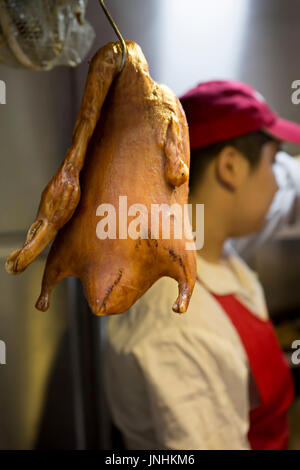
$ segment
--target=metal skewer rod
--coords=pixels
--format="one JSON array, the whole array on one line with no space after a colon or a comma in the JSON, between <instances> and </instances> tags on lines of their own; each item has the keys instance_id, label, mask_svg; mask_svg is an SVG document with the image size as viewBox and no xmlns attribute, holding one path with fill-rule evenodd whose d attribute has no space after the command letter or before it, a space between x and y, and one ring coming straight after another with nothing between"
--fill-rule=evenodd
<instances>
[{"instance_id":1,"label":"metal skewer rod","mask_svg":"<svg viewBox=\"0 0 300 470\"><path fill-rule=\"evenodd\" d=\"M112 18L110 14L105 5L103 0L99 0L101 6L105 14L113 28L121 43L122 49L122 57L120 71L121 72L124 66L126 57L126 47L125 42L116 24Z\"/></svg>"}]
</instances>

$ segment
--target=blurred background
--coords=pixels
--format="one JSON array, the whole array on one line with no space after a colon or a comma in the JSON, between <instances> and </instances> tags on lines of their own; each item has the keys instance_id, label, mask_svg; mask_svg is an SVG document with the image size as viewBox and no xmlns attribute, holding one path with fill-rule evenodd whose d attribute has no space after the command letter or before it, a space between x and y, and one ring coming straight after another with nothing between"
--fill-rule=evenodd
<instances>
[{"instance_id":1,"label":"blurred background","mask_svg":"<svg viewBox=\"0 0 300 470\"><path fill-rule=\"evenodd\" d=\"M5 272L4 263L8 253L22 245L27 231L35 217L42 190L58 168L71 141L72 130L80 104L88 68L88 61L99 47L116 38L97 0L89 0L86 17L97 33L92 48L79 66L74 68L64 66L45 72L16 69L0 65L0 79L6 82L6 104L0 106L1 163L0 210L0 289L0 339L6 343L6 364L0 366L0 449L114 449L121 445L118 435L111 421L103 389L102 366L102 352L105 339L105 318L95 318L89 311L82 293L80 283L73 279L64 280L54 291L51 308L45 314L35 310L34 304L39 294L46 252L19 277L10 276ZM299 49L300 4L298 0L209 0L146 0L107 0L106 4L124 37L138 43L143 48L153 79L167 84L179 95L198 82L213 79L234 79L243 81L255 87L281 116L300 123L300 105L291 104L292 82L300 78ZM281 234L258 251L252 262L265 288L269 307L282 346L289 354L292 341L300 338L300 230L296 229ZM299 368L293 369L298 395L291 412L292 434L290 448L300 449L300 401ZM289 145L284 149L293 155L300 155L300 147Z\"/></svg>"}]
</instances>

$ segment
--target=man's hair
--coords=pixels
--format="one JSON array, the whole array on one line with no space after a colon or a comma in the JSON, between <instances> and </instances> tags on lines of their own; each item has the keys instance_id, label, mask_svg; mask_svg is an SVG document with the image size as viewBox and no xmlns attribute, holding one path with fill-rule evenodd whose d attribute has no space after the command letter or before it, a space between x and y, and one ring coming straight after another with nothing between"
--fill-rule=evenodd
<instances>
[{"instance_id":1,"label":"man's hair","mask_svg":"<svg viewBox=\"0 0 300 470\"><path fill-rule=\"evenodd\" d=\"M221 141L205 147L191 150L190 165L190 174L189 183L190 193L194 191L196 187L200 182L207 166L222 150L225 146L231 146L238 150L249 162L252 170L259 164L261 156L261 151L264 144L271 141L275 141L276 139L268 135L262 131L256 131L234 138Z\"/></svg>"}]
</instances>

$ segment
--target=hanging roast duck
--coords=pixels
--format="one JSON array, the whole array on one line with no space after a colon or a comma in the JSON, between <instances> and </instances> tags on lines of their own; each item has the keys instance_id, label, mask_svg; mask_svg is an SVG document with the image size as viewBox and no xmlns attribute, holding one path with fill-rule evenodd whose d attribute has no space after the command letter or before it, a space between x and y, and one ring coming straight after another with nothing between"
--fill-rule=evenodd
<instances>
[{"instance_id":1,"label":"hanging roast duck","mask_svg":"<svg viewBox=\"0 0 300 470\"><path fill-rule=\"evenodd\" d=\"M120 196L126 196L128 209L132 204L142 204L148 211L150 221L151 204L177 204L182 208L188 201L189 153L189 139L187 123L184 112L178 99L170 89L152 80L149 74L148 65L140 47L134 42L126 41L126 61L120 74L122 51L119 42L109 43L98 51L91 62L80 109L73 133L72 143L59 170L43 191L36 219L29 230L23 247L10 255L6 263L7 271L15 274L24 270L56 235L47 260L42 283L42 290L36 305L39 310L48 310L51 292L55 285L66 276L74 276L81 279L86 297L93 313L97 315L124 313L156 281L163 276L169 276L178 281L179 294L173 306L174 312L186 312L195 282L196 270L195 250L186 250L186 242L191 242L184 232L179 240L173 237L162 239L161 231L154 237L144 225L138 238L118 236L120 224L124 224L125 213L118 215ZM116 238L101 239L96 229L104 213L98 207L104 204L109 204L116 209ZM132 218L127 214L126 229Z\"/></svg>"}]
</instances>

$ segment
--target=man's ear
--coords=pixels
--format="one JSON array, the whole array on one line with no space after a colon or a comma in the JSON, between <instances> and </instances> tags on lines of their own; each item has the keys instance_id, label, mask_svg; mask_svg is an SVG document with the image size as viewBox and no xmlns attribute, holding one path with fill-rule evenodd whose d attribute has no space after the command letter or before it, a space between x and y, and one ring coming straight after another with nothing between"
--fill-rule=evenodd
<instances>
[{"instance_id":1,"label":"man's ear","mask_svg":"<svg viewBox=\"0 0 300 470\"><path fill-rule=\"evenodd\" d=\"M221 150L215 161L215 171L216 177L219 183L225 188L232 192L234 192L242 182L247 173L249 165L247 161L239 151L232 146L228 145Z\"/></svg>"}]
</instances>

